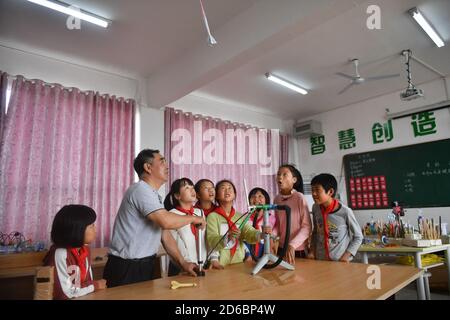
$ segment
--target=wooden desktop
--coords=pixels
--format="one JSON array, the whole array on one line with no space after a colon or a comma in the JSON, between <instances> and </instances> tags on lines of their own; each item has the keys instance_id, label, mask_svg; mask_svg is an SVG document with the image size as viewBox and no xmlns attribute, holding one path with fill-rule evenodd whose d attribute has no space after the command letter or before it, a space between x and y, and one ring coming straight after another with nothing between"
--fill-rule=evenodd
<instances>
[{"instance_id":1,"label":"wooden desktop","mask_svg":"<svg viewBox=\"0 0 450 320\"><path fill-rule=\"evenodd\" d=\"M185 299L194 300L225 299L229 300L244 299L283 300L312 299L354 299L363 300L386 299L417 279L421 275L422 271L416 268L407 266L378 266L381 274L381 289L369 289L367 285L368 279L372 274L368 269L368 265L357 263L347 263L297 259L294 271L289 271L279 267L272 269L264 269L254 276L250 275L254 264L244 263L228 266L223 270L208 270L205 277L193 277L186 275L175 276L102 290L79 298L79 300L120 300L124 299L143 300L161 299L166 300L178 300ZM183 283L196 283L197 287L170 289L170 284L173 280Z\"/></svg>"}]
</instances>

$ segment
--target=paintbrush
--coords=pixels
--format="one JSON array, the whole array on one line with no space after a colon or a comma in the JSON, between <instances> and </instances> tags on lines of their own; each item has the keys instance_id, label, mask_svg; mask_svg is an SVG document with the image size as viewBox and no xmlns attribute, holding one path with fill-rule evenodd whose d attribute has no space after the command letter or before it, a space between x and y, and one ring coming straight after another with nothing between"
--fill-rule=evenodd
<instances>
[{"instance_id":1,"label":"paintbrush","mask_svg":"<svg viewBox=\"0 0 450 320\"><path fill-rule=\"evenodd\" d=\"M427 226L427 222L428 221L424 220L422 222L423 235L424 239L428 239Z\"/></svg>"},{"instance_id":2,"label":"paintbrush","mask_svg":"<svg viewBox=\"0 0 450 320\"><path fill-rule=\"evenodd\" d=\"M432 236L432 240L436 239L435 229L434 218L432 218L431 221L431 226Z\"/></svg>"}]
</instances>

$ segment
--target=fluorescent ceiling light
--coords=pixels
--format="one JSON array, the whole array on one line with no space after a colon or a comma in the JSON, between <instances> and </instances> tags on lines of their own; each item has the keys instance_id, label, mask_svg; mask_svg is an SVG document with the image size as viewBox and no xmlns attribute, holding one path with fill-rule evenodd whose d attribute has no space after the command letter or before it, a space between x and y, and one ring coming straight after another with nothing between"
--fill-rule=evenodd
<instances>
[{"instance_id":1,"label":"fluorescent ceiling light","mask_svg":"<svg viewBox=\"0 0 450 320\"><path fill-rule=\"evenodd\" d=\"M106 28L110 22L108 20L82 10L78 10L65 3L59 1L53 0L52 1L46 0L28 0L28 1L66 14L97 25Z\"/></svg>"},{"instance_id":2,"label":"fluorescent ceiling light","mask_svg":"<svg viewBox=\"0 0 450 320\"><path fill-rule=\"evenodd\" d=\"M308 93L305 89L298 86L286 80L280 78L280 77L273 75L269 73L266 73L265 75L267 79L281 85L286 87L297 92L302 94L305 95Z\"/></svg>"},{"instance_id":3,"label":"fluorescent ceiling light","mask_svg":"<svg viewBox=\"0 0 450 320\"><path fill-rule=\"evenodd\" d=\"M437 47L441 47L445 45L443 40L441 38L433 28L428 22L417 8L413 8L408 11L410 15L411 15L427 34L434 42L437 46Z\"/></svg>"}]
</instances>

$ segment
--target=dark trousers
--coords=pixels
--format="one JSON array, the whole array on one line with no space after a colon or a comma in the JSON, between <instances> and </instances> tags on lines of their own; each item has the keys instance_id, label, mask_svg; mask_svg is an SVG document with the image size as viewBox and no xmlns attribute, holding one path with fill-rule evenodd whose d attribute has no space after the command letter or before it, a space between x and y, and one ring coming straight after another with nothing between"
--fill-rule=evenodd
<instances>
[{"instance_id":1,"label":"dark trousers","mask_svg":"<svg viewBox=\"0 0 450 320\"><path fill-rule=\"evenodd\" d=\"M168 275L169 277L178 275L181 271L180 267L176 264L170 260L169 263L168 271Z\"/></svg>"},{"instance_id":2,"label":"dark trousers","mask_svg":"<svg viewBox=\"0 0 450 320\"><path fill-rule=\"evenodd\" d=\"M123 259L117 256L109 255L104 271L103 276L107 283L106 284L108 288L118 286L150 280L154 279L153 273L156 255L139 259Z\"/></svg>"}]
</instances>

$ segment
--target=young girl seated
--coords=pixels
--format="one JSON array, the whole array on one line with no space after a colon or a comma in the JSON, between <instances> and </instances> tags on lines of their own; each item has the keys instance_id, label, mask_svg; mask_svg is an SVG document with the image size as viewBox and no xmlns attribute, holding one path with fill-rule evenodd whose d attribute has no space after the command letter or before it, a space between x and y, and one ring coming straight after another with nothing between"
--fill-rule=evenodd
<instances>
[{"instance_id":1,"label":"young girl seated","mask_svg":"<svg viewBox=\"0 0 450 320\"><path fill-rule=\"evenodd\" d=\"M189 178L181 178L173 182L169 194L165 197L164 205L167 210L180 215L191 215L202 216L202 212L200 209L192 207L196 200L196 194L193 183ZM175 230L170 230L171 233L176 242L180 252L183 257L187 262L194 263L198 263L198 255L196 243L198 234L195 225L190 224ZM180 270L179 266L170 260L169 265L168 275L173 276L179 274ZM205 262L206 256L206 250L205 239L202 232L199 240L202 247L200 261Z\"/></svg>"},{"instance_id":2,"label":"young girl seated","mask_svg":"<svg viewBox=\"0 0 450 320\"><path fill-rule=\"evenodd\" d=\"M248 196L249 201L250 205L261 205L270 204L270 197L266 190L262 188L256 187L251 190ZM246 260L251 261L252 257L250 253L250 250L256 258L260 258L264 252L264 241L262 240L252 245L246 244L249 251L246 254ZM263 230L263 226L264 210L260 209L253 213L249 220L253 227L262 232ZM273 228L275 224L276 219L273 211L269 211L269 225Z\"/></svg>"},{"instance_id":3,"label":"young girl seated","mask_svg":"<svg viewBox=\"0 0 450 320\"><path fill-rule=\"evenodd\" d=\"M218 261L221 266L243 262L245 255L245 248L244 241L252 244L260 241L262 237L262 233L254 228L248 222L244 225L241 232L239 226L244 222L245 218L240 219L236 224L236 222L242 215L236 212L233 205L236 195L236 189L233 183L228 180L223 180L216 184L216 199L219 205L207 218L207 243L210 250L216 248L216 254L211 256L211 263ZM221 240L223 236L229 230L230 230L223 240ZM271 230L264 230L269 233Z\"/></svg>"},{"instance_id":4,"label":"young girl seated","mask_svg":"<svg viewBox=\"0 0 450 320\"><path fill-rule=\"evenodd\" d=\"M196 196L198 200L195 206L197 208L202 209L206 217L212 212L216 209L215 200L215 189L214 184L211 180L207 179L201 179L195 184L194 188L196 192Z\"/></svg>"},{"instance_id":5,"label":"young girl seated","mask_svg":"<svg viewBox=\"0 0 450 320\"><path fill-rule=\"evenodd\" d=\"M50 266L54 266L54 299L68 299L82 296L95 291L106 288L106 281L102 279L97 281L93 280L91 265L90 252L88 245L95 240L96 232L95 227L96 213L92 208L82 205L67 205L58 211L53 221L51 232L51 237L53 244L44 259L44 265Z\"/></svg>"}]
</instances>

